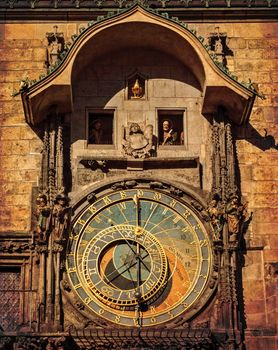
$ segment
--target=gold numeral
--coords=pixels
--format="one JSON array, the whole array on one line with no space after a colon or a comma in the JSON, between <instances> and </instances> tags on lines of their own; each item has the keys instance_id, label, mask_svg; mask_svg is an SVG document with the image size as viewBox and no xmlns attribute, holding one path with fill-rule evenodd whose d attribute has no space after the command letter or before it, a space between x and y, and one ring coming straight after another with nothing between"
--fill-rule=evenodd
<instances>
[{"instance_id":1,"label":"gold numeral","mask_svg":"<svg viewBox=\"0 0 278 350\"><path fill-rule=\"evenodd\" d=\"M154 317L151 318L151 323L155 323L156 322L156 318Z\"/></svg>"},{"instance_id":2,"label":"gold numeral","mask_svg":"<svg viewBox=\"0 0 278 350\"><path fill-rule=\"evenodd\" d=\"M183 217L186 219L189 215L190 217L190 213L187 209L183 214Z\"/></svg>"},{"instance_id":3,"label":"gold numeral","mask_svg":"<svg viewBox=\"0 0 278 350\"><path fill-rule=\"evenodd\" d=\"M112 202L110 198L107 196L103 198L104 203L107 205L111 203Z\"/></svg>"},{"instance_id":4,"label":"gold numeral","mask_svg":"<svg viewBox=\"0 0 278 350\"><path fill-rule=\"evenodd\" d=\"M161 198L161 194L157 192L155 192L153 199L156 200L160 200Z\"/></svg>"},{"instance_id":5,"label":"gold numeral","mask_svg":"<svg viewBox=\"0 0 278 350\"><path fill-rule=\"evenodd\" d=\"M144 191L140 189L137 190L137 195L138 197L142 197L144 195Z\"/></svg>"},{"instance_id":6,"label":"gold numeral","mask_svg":"<svg viewBox=\"0 0 278 350\"><path fill-rule=\"evenodd\" d=\"M123 208L125 211L126 207L126 203L125 202L121 202L119 203L122 210Z\"/></svg>"},{"instance_id":7,"label":"gold numeral","mask_svg":"<svg viewBox=\"0 0 278 350\"><path fill-rule=\"evenodd\" d=\"M126 198L126 194L123 190L122 192L121 190L120 195L122 199Z\"/></svg>"},{"instance_id":8,"label":"gold numeral","mask_svg":"<svg viewBox=\"0 0 278 350\"><path fill-rule=\"evenodd\" d=\"M99 309L98 314L101 315L105 312L104 311L103 309Z\"/></svg>"},{"instance_id":9,"label":"gold numeral","mask_svg":"<svg viewBox=\"0 0 278 350\"><path fill-rule=\"evenodd\" d=\"M176 225L180 220L180 217L178 216L176 216L173 220L173 221Z\"/></svg>"},{"instance_id":10,"label":"gold numeral","mask_svg":"<svg viewBox=\"0 0 278 350\"><path fill-rule=\"evenodd\" d=\"M156 311L156 307L154 306L150 306L150 310L153 315Z\"/></svg>"},{"instance_id":11,"label":"gold numeral","mask_svg":"<svg viewBox=\"0 0 278 350\"><path fill-rule=\"evenodd\" d=\"M207 240L200 240L199 245L200 243L200 247L207 246L208 244Z\"/></svg>"},{"instance_id":12,"label":"gold numeral","mask_svg":"<svg viewBox=\"0 0 278 350\"><path fill-rule=\"evenodd\" d=\"M90 303L92 299L90 297L86 297L84 300L85 303L88 304Z\"/></svg>"},{"instance_id":13,"label":"gold numeral","mask_svg":"<svg viewBox=\"0 0 278 350\"><path fill-rule=\"evenodd\" d=\"M170 207L174 208L175 207L177 202L175 202L177 201L173 199L171 203L170 202Z\"/></svg>"},{"instance_id":14,"label":"gold numeral","mask_svg":"<svg viewBox=\"0 0 278 350\"><path fill-rule=\"evenodd\" d=\"M88 226L85 231L85 232L92 233L96 230L90 226Z\"/></svg>"},{"instance_id":15,"label":"gold numeral","mask_svg":"<svg viewBox=\"0 0 278 350\"><path fill-rule=\"evenodd\" d=\"M122 318L118 315L116 316L114 321L117 323L119 323L121 319Z\"/></svg>"},{"instance_id":16,"label":"gold numeral","mask_svg":"<svg viewBox=\"0 0 278 350\"><path fill-rule=\"evenodd\" d=\"M95 214L97 210L96 207L92 206L87 209L93 214Z\"/></svg>"},{"instance_id":17,"label":"gold numeral","mask_svg":"<svg viewBox=\"0 0 278 350\"><path fill-rule=\"evenodd\" d=\"M82 286L80 283L76 285L74 285L75 290L76 289L83 287Z\"/></svg>"},{"instance_id":18,"label":"gold numeral","mask_svg":"<svg viewBox=\"0 0 278 350\"><path fill-rule=\"evenodd\" d=\"M171 318L175 317L174 316L174 314L170 311L167 312L167 313L170 317Z\"/></svg>"},{"instance_id":19,"label":"gold numeral","mask_svg":"<svg viewBox=\"0 0 278 350\"><path fill-rule=\"evenodd\" d=\"M79 224L83 226L83 224L84 226L86 222L84 220L80 219L76 222Z\"/></svg>"}]
</instances>

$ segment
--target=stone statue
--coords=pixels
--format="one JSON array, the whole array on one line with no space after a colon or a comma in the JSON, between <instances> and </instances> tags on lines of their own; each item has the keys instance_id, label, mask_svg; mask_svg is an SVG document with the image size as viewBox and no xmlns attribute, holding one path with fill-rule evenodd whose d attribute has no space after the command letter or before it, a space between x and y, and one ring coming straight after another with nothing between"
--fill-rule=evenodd
<instances>
[{"instance_id":1,"label":"stone statue","mask_svg":"<svg viewBox=\"0 0 278 350\"><path fill-rule=\"evenodd\" d=\"M132 123L130 127L129 134L124 136L123 141L123 145L124 151L126 155L131 156L135 158L145 158L149 157L153 155L155 151L155 147L154 140L155 138L153 134L153 126L151 125L146 126L144 133L141 129L138 123Z\"/></svg>"},{"instance_id":2,"label":"stone statue","mask_svg":"<svg viewBox=\"0 0 278 350\"><path fill-rule=\"evenodd\" d=\"M213 198L210 202L208 208L207 207L207 212L209 217L210 223L212 227L214 234L214 239L218 240L221 239L221 234L223 227L223 212L220 208L219 205L219 201L217 198Z\"/></svg>"},{"instance_id":3,"label":"stone statue","mask_svg":"<svg viewBox=\"0 0 278 350\"><path fill-rule=\"evenodd\" d=\"M244 205L241 204L237 195L232 195L229 200L226 206L226 210L228 226L228 230L230 238L230 241L234 241L237 240L237 235L239 234L240 230L240 225L242 221L246 216L246 204Z\"/></svg>"},{"instance_id":4,"label":"stone statue","mask_svg":"<svg viewBox=\"0 0 278 350\"><path fill-rule=\"evenodd\" d=\"M64 234L66 230L68 225L69 213L68 202L68 198L64 195L59 194L56 198L54 204L52 214L52 223L54 238L55 241L60 242L64 239Z\"/></svg>"},{"instance_id":5,"label":"stone statue","mask_svg":"<svg viewBox=\"0 0 278 350\"><path fill-rule=\"evenodd\" d=\"M35 213L35 215L37 219L36 232L39 236L39 240L42 241L46 241L46 236L49 229L50 221L50 215L51 211L50 208L47 203L47 199L46 195L40 193L36 200L36 205L37 205Z\"/></svg>"}]
</instances>

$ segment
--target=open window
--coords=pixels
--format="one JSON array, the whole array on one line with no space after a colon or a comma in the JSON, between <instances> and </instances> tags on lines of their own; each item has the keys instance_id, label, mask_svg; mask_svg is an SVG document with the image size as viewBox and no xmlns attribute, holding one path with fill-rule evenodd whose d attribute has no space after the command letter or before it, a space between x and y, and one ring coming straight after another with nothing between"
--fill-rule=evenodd
<instances>
[{"instance_id":1,"label":"open window","mask_svg":"<svg viewBox=\"0 0 278 350\"><path fill-rule=\"evenodd\" d=\"M93 110L89 109L87 112L87 137L88 145L114 145L114 114L115 110Z\"/></svg>"},{"instance_id":2,"label":"open window","mask_svg":"<svg viewBox=\"0 0 278 350\"><path fill-rule=\"evenodd\" d=\"M185 138L186 134L185 125L185 110L183 109L174 110L166 109L157 109L158 123L158 130L159 146L185 146Z\"/></svg>"}]
</instances>

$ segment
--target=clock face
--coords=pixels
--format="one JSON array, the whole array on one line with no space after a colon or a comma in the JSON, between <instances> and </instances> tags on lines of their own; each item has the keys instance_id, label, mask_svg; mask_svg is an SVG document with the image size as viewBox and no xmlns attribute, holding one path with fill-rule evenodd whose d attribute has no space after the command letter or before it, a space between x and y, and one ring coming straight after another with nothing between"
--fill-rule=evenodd
<instances>
[{"instance_id":1,"label":"clock face","mask_svg":"<svg viewBox=\"0 0 278 350\"><path fill-rule=\"evenodd\" d=\"M86 307L100 317L123 326L139 326L146 327L167 322L190 310L206 289L211 268L211 249L210 242L204 226L192 208L180 199L174 197L164 191L157 191L144 187L108 192L86 208L75 222L70 237L67 256L67 272L73 288Z\"/></svg>"}]
</instances>

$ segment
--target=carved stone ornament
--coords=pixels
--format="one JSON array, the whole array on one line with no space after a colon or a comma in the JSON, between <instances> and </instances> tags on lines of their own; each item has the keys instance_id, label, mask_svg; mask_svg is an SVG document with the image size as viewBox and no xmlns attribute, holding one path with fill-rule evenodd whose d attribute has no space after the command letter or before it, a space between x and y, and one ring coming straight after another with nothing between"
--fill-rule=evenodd
<instances>
[{"instance_id":1,"label":"carved stone ornament","mask_svg":"<svg viewBox=\"0 0 278 350\"><path fill-rule=\"evenodd\" d=\"M115 190L119 189L123 189L134 188L137 184L138 183L134 180L129 180L131 181L123 181L118 183L114 183L111 187L111 189Z\"/></svg>"},{"instance_id":2,"label":"carved stone ornament","mask_svg":"<svg viewBox=\"0 0 278 350\"><path fill-rule=\"evenodd\" d=\"M125 155L129 156L133 158L147 158L155 155L156 144L154 140L155 138L153 134L153 125L147 125L144 130L144 132L142 131L140 126L136 123L131 123L128 133L124 128L124 134L122 142L123 148Z\"/></svg>"},{"instance_id":3,"label":"carved stone ornament","mask_svg":"<svg viewBox=\"0 0 278 350\"><path fill-rule=\"evenodd\" d=\"M11 241L4 241L0 242L0 252L7 253L16 253L28 251L30 250L30 245L26 243Z\"/></svg>"}]
</instances>

